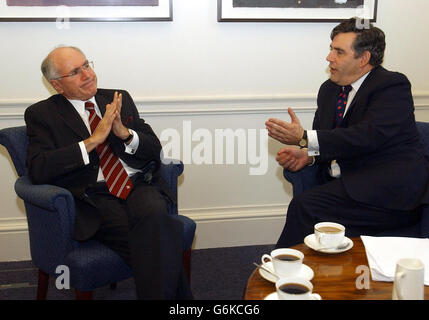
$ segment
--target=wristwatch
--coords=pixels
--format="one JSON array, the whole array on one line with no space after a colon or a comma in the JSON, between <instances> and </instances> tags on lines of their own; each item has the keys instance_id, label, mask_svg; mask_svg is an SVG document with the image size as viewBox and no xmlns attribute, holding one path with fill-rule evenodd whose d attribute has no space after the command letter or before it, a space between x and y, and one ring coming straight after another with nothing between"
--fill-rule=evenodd
<instances>
[{"instance_id":1,"label":"wristwatch","mask_svg":"<svg viewBox=\"0 0 429 320\"><path fill-rule=\"evenodd\" d=\"M128 143L133 137L133 136L132 132L128 129L129 133L130 133L125 139L121 139L122 142L124 143Z\"/></svg>"},{"instance_id":2,"label":"wristwatch","mask_svg":"<svg viewBox=\"0 0 429 320\"><path fill-rule=\"evenodd\" d=\"M303 135L298 144L301 149L304 148L308 147L307 131L305 129Z\"/></svg>"}]
</instances>

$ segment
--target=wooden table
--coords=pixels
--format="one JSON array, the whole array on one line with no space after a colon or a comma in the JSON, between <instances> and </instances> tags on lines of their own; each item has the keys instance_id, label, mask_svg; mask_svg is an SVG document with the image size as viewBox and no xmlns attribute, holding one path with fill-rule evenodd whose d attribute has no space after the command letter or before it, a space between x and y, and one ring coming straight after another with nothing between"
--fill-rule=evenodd
<instances>
[{"instance_id":1,"label":"wooden table","mask_svg":"<svg viewBox=\"0 0 429 320\"><path fill-rule=\"evenodd\" d=\"M351 250L338 254L326 254L315 251L311 249L304 244L297 245L291 248L299 250L305 254L303 262L314 270L314 277L311 281L314 287L313 292L320 294L323 300L391 300L393 282L376 282L371 280L369 268L364 246L360 238L352 238L354 245ZM244 296L244 300L262 300L269 294L275 291L275 284L266 280L260 276L258 269L255 269L248 281ZM357 289L356 280L360 277L358 281L361 286L365 283L360 280L365 276L364 269L366 269L369 282L369 289ZM429 298L429 287L425 285L425 300ZM357 270L357 266L364 266L362 270Z\"/></svg>"}]
</instances>

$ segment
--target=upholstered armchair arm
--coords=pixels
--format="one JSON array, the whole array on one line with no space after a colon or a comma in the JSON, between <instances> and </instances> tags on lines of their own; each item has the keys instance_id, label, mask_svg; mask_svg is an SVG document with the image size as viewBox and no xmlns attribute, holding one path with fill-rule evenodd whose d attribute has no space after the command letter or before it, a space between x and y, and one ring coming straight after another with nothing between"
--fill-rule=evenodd
<instances>
[{"instance_id":1,"label":"upholstered armchair arm","mask_svg":"<svg viewBox=\"0 0 429 320\"><path fill-rule=\"evenodd\" d=\"M318 166L316 163L315 165L306 167L296 172L291 172L285 169L283 170L283 174L286 180L292 184L293 188L293 195L294 197L305 191L318 185L317 175L318 171Z\"/></svg>"},{"instance_id":2,"label":"upholstered armchair arm","mask_svg":"<svg viewBox=\"0 0 429 320\"><path fill-rule=\"evenodd\" d=\"M75 207L74 200L70 192L65 189L51 185L33 185L28 176L18 178L15 184L15 190L18 196L23 199L26 207L27 219L29 227L30 247L32 258L36 265L52 274L55 272L55 267L63 263L63 259L71 249L77 246L77 242L72 240L75 215ZM52 262L52 257L58 257L58 260Z\"/></svg>"},{"instance_id":3,"label":"upholstered armchair arm","mask_svg":"<svg viewBox=\"0 0 429 320\"><path fill-rule=\"evenodd\" d=\"M57 201L63 200L67 202L67 206L74 208L74 200L70 192L63 188L57 186L45 184L39 185L33 185L28 176L23 176L18 179L15 184L15 190L20 198L27 202L45 209L52 211L56 210L58 205Z\"/></svg>"},{"instance_id":4,"label":"upholstered armchair arm","mask_svg":"<svg viewBox=\"0 0 429 320\"><path fill-rule=\"evenodd\" d=\"M161 175L167 182L173 195L177 198L178 177L183 173L184 167L183 163L179 160L171 159L163 159L161 166ZM178 214L177 205L172 207L172 204L169 208L170 214Z\"/></svg>"},{"instance_id":5,"label":"upholstered armchair arm","mask_svg":"<svg viewBox=\"0 0 429 320\"><path fill-rule=\"evenodd\" d=\"M161 173L162 177L166 180L173 194L177 199L178 178L182 173L184 169L184 165L180 160L170 159L163 159L161 166ZM192 245L196 228L196 223L191 219L187 217L182 215L178 215L178 211L177 204L175 205L169 204L169 213L175 215L174 218L181 221L184 227L183 248L190 248Z\"/></svg>"}]
</instances>

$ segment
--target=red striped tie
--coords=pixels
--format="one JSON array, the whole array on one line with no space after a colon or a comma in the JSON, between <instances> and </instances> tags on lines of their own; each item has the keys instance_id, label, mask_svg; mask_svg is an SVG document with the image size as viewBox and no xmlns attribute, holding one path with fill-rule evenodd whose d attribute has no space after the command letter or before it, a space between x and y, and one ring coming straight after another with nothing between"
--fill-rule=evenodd
<instances>
[{"instance_id":1,"label":"red striped tie","mask_svg":"<svg viewBox=\"0 0 429 320\"><path fill-rule=\"evenodd\" d=\"M96 147L96 151L100 159L100 165L109 190L111 194L122 199L126 199L128 196L133 186L131 180L130 180L126 171L119 159L112 151L106 139L106 141ZM94 105L92 102L85 102L85 109L89 111L89 122L92 134L94 132L101 119L95 112Z\"/></svg>"}]
</instances>

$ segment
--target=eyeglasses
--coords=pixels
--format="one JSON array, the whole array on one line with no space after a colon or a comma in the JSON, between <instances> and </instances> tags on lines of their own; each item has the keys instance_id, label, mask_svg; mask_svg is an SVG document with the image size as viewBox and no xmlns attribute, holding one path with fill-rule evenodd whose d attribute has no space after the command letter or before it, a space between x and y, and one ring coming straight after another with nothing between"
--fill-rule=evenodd
<instances>
[{"instance_id":1,"label":"eyeglasses","mask_svg":"<svg viewBox=\"0 0 429 320\"><path fill-rule=\"evenodd\" d=\"M76 76L81 74L83 69L84 70L86 71L90 68L93 69L94 67L94 63L91 61L87 61L81 66L76 68L66 75L57 77L52 79L53 80L58 80L63 78Z\"/></svg>"}]
</instances>

